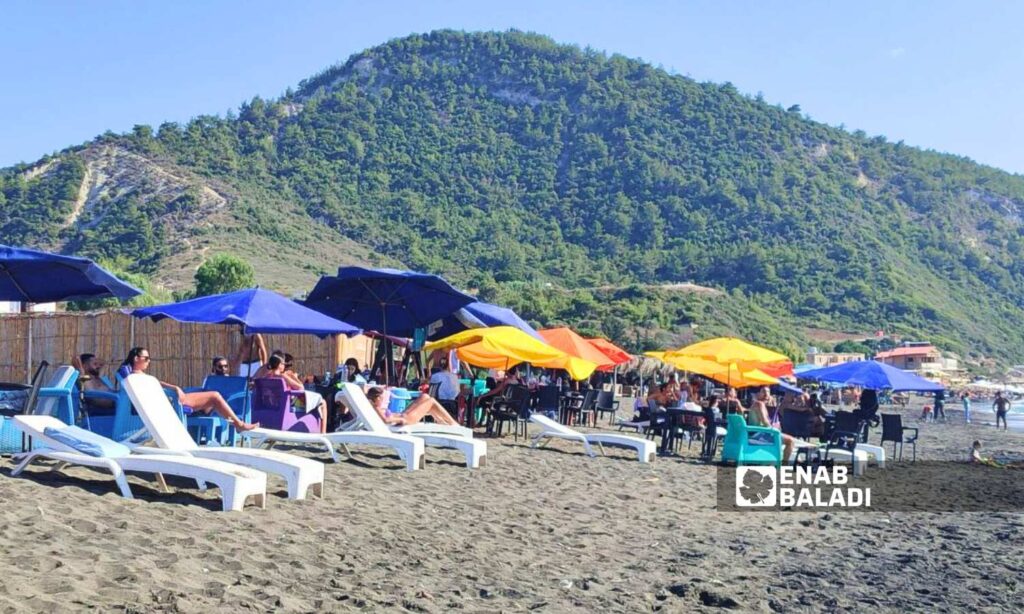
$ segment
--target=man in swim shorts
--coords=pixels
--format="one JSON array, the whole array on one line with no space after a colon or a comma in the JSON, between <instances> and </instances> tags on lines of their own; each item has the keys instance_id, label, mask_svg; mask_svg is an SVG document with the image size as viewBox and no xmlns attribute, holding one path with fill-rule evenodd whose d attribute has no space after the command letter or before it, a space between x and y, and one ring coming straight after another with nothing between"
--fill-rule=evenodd
<instances>
[{"instance_id":1,"label":"man in swim shorts","mask_svg":"<svg viewBox=\"0 0 1024 614\"><path fill-rule=\"evenodd\" d=\"M1005 430L1008 428L1007 421L1007 414L1011 406L1011 403L1009 399L1005 397L1002 391L996 393L996 397L993 403L993 407L996 412L996 425L997 430L1001 419Z\"/></svg>"}]
</instances>

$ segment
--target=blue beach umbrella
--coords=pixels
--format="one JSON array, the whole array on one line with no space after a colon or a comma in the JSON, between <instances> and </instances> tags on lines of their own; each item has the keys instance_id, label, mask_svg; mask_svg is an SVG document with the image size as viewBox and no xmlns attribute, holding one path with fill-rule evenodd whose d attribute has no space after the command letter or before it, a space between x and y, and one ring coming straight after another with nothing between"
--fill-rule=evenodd
<instances>
[{"instance_id":1,"label":"blue beach umbrella","mask_svg":"<svg viewBox=\"0 0 1024 614\"><path fill-rule=\"evenodd\" d=\"M435 322L428 327L427 339L432 341L444 338L468 329L501 326L511 326L517 328L539 340L544 341L537 331L511 309L506 308L487 303L476 301L463 307L447 317Z\"/></svg>"},{"instance_id":2,"label":"blue beach umbrella","mask_svg":"<svg viewBox=\"0 0 1024 614\"><path fill-rule=\"evenodd\" d=\"M336 276L322 276L303 304L311 308L333 317L344 320L364 329L380 332L385 336L414 337L417 329L426 329L434 322L450 315L474 301L474 298L456 289L441 277L430 274L384 268L340 267ZM391 381L394 372L390 344L384 341L385 381Z\"/></svg>"},{"instance_id":3,"label":"blue beach umbrella","mask_svg":"<svg viewBox=\"0 0 1024 614\"><path fill-rule=\"evenodd\" d=\"M799 374L800 378L847 386L858 386L862 388L878 390L888 389L894 391L933 392L944 390L944 386L908 372L877 361L855 361L824 368L807 371Z\"/></svg>"},{"instance_id":4,"label":"blue beach umbrella","mask_svg":"<svg viewBox=\"0 0 1024 614\"><path fill-rule=\"evenodd\" d=\"M312 310L277 293L257 288L252 288L224 294L201 297L176 303L138 308L129 312L136 318L158 321L168 318L181 322L229 325L238 325L244 334L310 334L323 338L333 334L356 335L362 332L359 328ZM244 399L243 414L248 414L250 399L247 393ZM250 369L248 377L253 377Z\"/></svg>"},{"instance_id":5,"label":"blue beach umbrella","mask_svg":"<svg viewBox=\"0 0 1024 614\"><path fill-rule=\"evenodd\" d=\"M126 299L142 294L140 290L124 282L89 259L0 245L0 300L34 303L110 298Z\"/></svg>"},{"instance_id":6,"label":"blue beach umbrella","mask_svg":"<svg viewBox=\"0 0 1024 614\"><path fill-rule=\"evenodd\" d=\"M157 321L168 318L181 322L214 324L239 325L245 334L265 333L270 334L311 334L322 338L333 334L356 335L362 331L357 327L322 314L274 292L258 288L253 288L224 294L201 297L177 303L138 308L129 312L135 317Z\"/></svg>"},{"instance_id":7,"label":"blue beach umbrella","mask_svg":"<svg viewBox=\"0 0 1024 614\"><path fill-rule=\"evenodd\" d=\"M413 337L417 328L424 328L473 302L474 298L456 289L441 277L430 274L390 269L373 269L361 267L340 267L336 276L325 276L320 279L303 304L310 308L368 330L374 330L389 336Z\"/></svg>"},{"instance_id":8,"label":"blue beach umbrella","mask_svg":"<svg viewBox=\"0 0 1024 614\"><path fill-rule=\"evenodd\" d=\"M798 376L805 372L820 368L815 365L810 363L801 363L794 366L793 370L794 374Z\"/></svg>"}]
</instances>

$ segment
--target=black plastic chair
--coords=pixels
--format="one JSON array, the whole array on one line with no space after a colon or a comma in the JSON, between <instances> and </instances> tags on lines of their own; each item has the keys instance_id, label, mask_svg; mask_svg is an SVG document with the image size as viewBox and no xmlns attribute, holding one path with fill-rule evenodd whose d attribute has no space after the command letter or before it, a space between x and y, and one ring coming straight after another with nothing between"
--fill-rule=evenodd
<instances>
[{"instance_id":1,"label":"black plastic chair","mask_svg":"<svg viewBox=\"0 0 1024 614\"><path fill-rule=\"evenodd\" d=\"M594 409L599 417L605 413L610 413L609 425L614 425L614 421L619 407L619 401L615 399L613 391L601 391L597 393Z\"/></svg>"},{"instance_id":2,"label":"black plastic chair","mask_svg":"<svg viewBox=\"0 0 1024 614\"><path fill-rule=\"evenodd\" d=\"M584 393L584 397L580 403L578 411L580 424L586 426L587 422L588 416L592 417L593 426L596 428L598 419L595 407L596 403L597 393L596 389L590 388Z\"/></svg>"},{"instance_id":3,"label":"black plastic chair","mask_svg":"<svg viewBox=\"0 0 1024 614\"><path fill-rule=\"evenodd\" d=\"M783 433L802 439L807 439L811 436L814 414L809 411L802 412L788 409L781 412L781 429Z\"/></svg>"},{"instance_id":4,"label":"black plastic chair","mask_svg":"<svg viewBox=\"0 0 1024 614\"><path fill-rule=\"evenodd\" d=\"M653 440L656 436L661 435L666 428L667 420L667 412L652 399L648 399L648 416L649 423L644 431L648 439Z\"/></svg>"},{"instance_id":5,"label":"black plastic chair","mask_svg":"<svg viewBox=\"0 0 1024 614\"><path fill-rule=\"evenodd\" d=\"M857 435L857 442L867 443L867 436L868 422L862 419L861 415L855 412L839 411L835 413L835 422L834 431L846 433L853 433Z\"/></svg>"},{"instance_id":6,"label":"black plastic chair","mask_svg":"<svg viewBox=\"0 0 1024 614\"><path fill-rule=\"evenodd\" d=\"M561 405L561 394L559 389L555 385L540 386L537 390L535 411L543 414L556 420L560 419Z\"/></svg>"},{"instance_id":7,"label":"black plastic chair","mask_svg":"<svg viewBox=\"0 0 1024 614\"><path fill-rule=\"evenodd\" d=\"M885 442L893 442L893 457L897 457L896 449L899 445L899 454L898 459L902 460L903 447L905 443L911 444L913 452L913 460L916 461L916 441L919 435L918 428L914 427L904 427L902 424L902 418L900 414L881 414L882 429L881 444L883 447ZM913 436L907 436L907 431L913 431Z\"/></svg>"},{"instance_id":8,"label":"black plastic chair","mask_svg":"<svg viewBox=\"0 0 1024 614\"><path fill-rule=\"evenodd\" d=\"M515 385L509 387L509 393L507 397L495 401L490 410L486 429L488 433L494 434L494 425L498 426L496 436L501 437L504 423L511 422L513 427L514 437L517 442L521 424L524 438L527 436L527 423L529 416L529 403L530 397L529 390L524 386Z\"/></svg>"},{"instance_id":9,"label":"black plastic chair","mask_svg":"<svg viewBox=\"0 0 1024 614\"><path fill-rule=\"evenodd\" d=\"M837 428L832 432L821 456L821 463L828 467L833 467L835 460L829 457L832 450L841 450L849 452L852 466L856 462L856 455L855 450L860 436L859 432L847 431L842 431Z\"/></svg>"}]
</instances>

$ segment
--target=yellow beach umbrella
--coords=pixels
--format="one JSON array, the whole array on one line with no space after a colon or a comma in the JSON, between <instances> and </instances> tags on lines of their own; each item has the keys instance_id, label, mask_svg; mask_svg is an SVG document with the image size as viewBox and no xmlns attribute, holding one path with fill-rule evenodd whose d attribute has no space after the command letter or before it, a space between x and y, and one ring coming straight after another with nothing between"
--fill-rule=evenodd
<instances>
[{"instance_id":1,"label":"yellow beach umbrella","mask_svg":"<svg viewBox=\"0 0 1024 614\"><path fill-rule=\"evenodd\" d=\"M715 380L721 383L738 388L757 386L772 385L779 382L776 378L757 369L745 369L735 363L725 365L712 361L695 357L674 355L670 352L662 352L660 356L653 356L678 369L698 374ZM646 353L651 355L656 353Z\"/></svg>"},{"instance_id":2,"label":"yellow beach umbrella","mask_svg":"<svg viewBox=\"0 0 1024 614\"><path fill-rule=\"evenodd\" d=\"M470 329L427 344L423 350L430 352L438 349L447 350L455 349L459 359L471 365L484 368L506 369L517 364L526 363L540 367L567 370L573 379L585 379L597 368L595 363L574 357L537 339L517 328L508 326Z\"/></svg>"},{"instance_id":3,"label":"yellow beach umbrella","mask_svg":"<svg viewBox=\"0 0 1024 614\"><path fill-rule=\"evenodd\" d=\"M792 374L792 361L784 354L732 337L719 337L698 342L677 350L671 350L665 353L666 358L672 359L683 356L700 358L724 365L736 365L742 372L757 369L773 377Z\"/></svg>"}]
</instances>

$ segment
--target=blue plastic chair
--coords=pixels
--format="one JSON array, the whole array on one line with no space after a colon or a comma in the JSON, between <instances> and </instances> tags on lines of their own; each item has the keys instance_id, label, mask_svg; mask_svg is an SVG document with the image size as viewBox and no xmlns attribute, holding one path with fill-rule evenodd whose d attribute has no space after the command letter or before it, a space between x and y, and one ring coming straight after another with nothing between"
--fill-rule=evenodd
<instances>
[{"instance_id":1,"label":"blue plastic chair","mask_svg":"<svg viewBox=\"0 0 1024 614\"><path fill-rule=\"evenodd\" d=\"M251 406L247 408L245 402L248 391L248 378L239 376L225 376L209 375L205 378L202 388L188 388L185 392L206 391L219 392L238 417L248 423ZM186 417L186 425L197 442L208 441L215 441L221 444L235 446L237 434L233 425L226 419L218 415L201 415L191 414ZM178 404L176 399L172 399L172 404L177 408Z\"/></svg>"},{"instance_id":2,"label":"blue plastic chair","mask_svg":"<svg viewBox=\"0 0 1024 614\"><path fill-rule=\"evenodd\" d=\"M66 424L75 425L75 414L77 391L76 384L80 374L73 366L63 365L56 370L49 380L47 385L39 389L36 406L31 410L33 414L54 416Z\"/></svg>"},{"instance_id":3,"label":"blue plastic chair","mask_svg":"<svg viewBox=\"0 0 1024 614\"><path fill-rule=\"evenodd\" d=\"M727 431L722 448L722 461L735 463L739 465L770 465L781 466L782 460L782 435L780 431L773 428L748 426L744 418L738 414L729 414L727 418Z\"/></svg>"}]
</instances>

